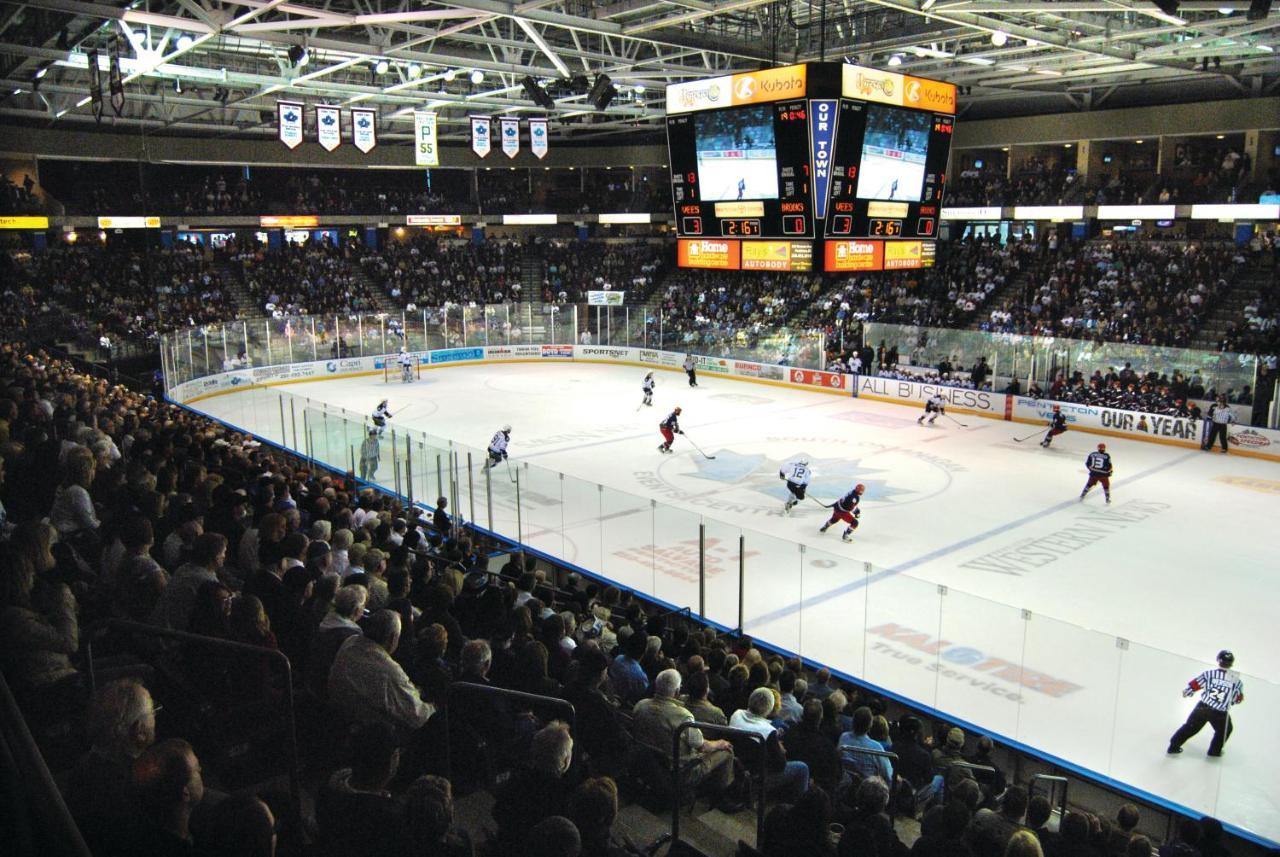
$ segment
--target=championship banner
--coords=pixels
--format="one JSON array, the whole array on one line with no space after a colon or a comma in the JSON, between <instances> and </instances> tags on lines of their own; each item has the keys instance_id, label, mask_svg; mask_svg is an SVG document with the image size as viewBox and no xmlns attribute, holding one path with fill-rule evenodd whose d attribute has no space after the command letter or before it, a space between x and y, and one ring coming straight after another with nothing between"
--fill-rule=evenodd
<instances>
[{"instance_id":1,"label":"championship banner","mask_svg":"<svg viewBox=\"0 0 1280 857\"><path fill-rule=\"evenodd\" d=\"M491 152L490 131L491 117L471 117L471 132L473 152L482 159Z\"/></svg>"},{"instance_id":2,"label":"championship banner","mask_svg":"<svg viewBox=\"0 0 1280 857\"><path fill-rule=\"evenodd\" d=\"M340 108L331 106L317 106L317 141L327 151L332 152L341 145L341 133Z\"/></svg>"},{"instance_id":3,"label":"championship banner","mask_svg":"<svg viewBox=\"0 0 1280 857\"><path fill-rule=\"evenodd\" d=\"M377 142L376 137L376 110L361 108L355 108L351 110L352 120L352 142L356 149L363 153L367 154L375 148Z\"/></svg>"},{"instance_id":4,"label":"championship banner","mask_svg":"<svg viewBox=\"0 0 1280 857\"><path fill-rule=\"evenodd\" d=\"M110 39L108 46L109 58L109 87L111 104L117 117L122 115L125 97L120 65L119 46L119 36Z\"/></svg>"},{"instance_id":5,"label":"championship banner","mask_svg":"<svg viewBox=\"0 0 1280 857\"><path fill-rule=\"evenodd\" d=\"M92 111L96 120L100 122L104 110L101 82L101 73L98 50L94 49L88 53L88 63L90 79L90 89L89 94L92 105Z\"/></svg>"},{"instance_id":6,"label":"championship banner","mask_svg":"<svg viewBox=\"0 0 1280 857\"><path fill-rule=\"evenodd\" d=\"M530 119L529 124L531 143L531 152L539 159L543 159L548 153L548 123L546 119Z\"/></svg>"},{"instance_id":7,"label":"championship banner","mask_svg":"<svg viewBox=\"0 0 1280 857\"><path fill-rule=\"evenodd\" d=\"M284 101L277 101L278 134L279 140L289 148L294 149L303 142L303 121L304 105L300 103Z\"/></svg>"},{"instance_id":8,"label":"championship banner","mask_svg":"<svg viewBox=\"0 0 1280 857\"><path fill-rule=\"evenodd\" d=\"M414 111L415 164L422 166L439 166L439 155L437 141L437 114L433 112Z\"/></svg>"},{"instance_id":9,"label":"championship banner","mask_svg":"<svg viewBox=\"0 0 1280 857\"><path fill-rule=\"evenodd\" d=\"M519 130L519 120L502 118L500 122L501 134L501 145L503 153L509 158L514 158L518 155L520 147Z\"/></svg>"}]
</instances>

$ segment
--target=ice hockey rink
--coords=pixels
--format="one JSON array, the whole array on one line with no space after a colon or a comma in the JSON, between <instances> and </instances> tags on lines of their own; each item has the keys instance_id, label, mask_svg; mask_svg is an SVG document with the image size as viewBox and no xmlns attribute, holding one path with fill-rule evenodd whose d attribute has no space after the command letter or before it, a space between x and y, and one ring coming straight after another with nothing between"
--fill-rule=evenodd
<instances>
[{"instance_id":1,"label":"ice hockey rink","mask_svg":"<svg viewBox=\"0 0 1280 857\"><path fill-rule=\"evenodd\" d=\"M1280 463L1070 431L1042 450L1030 426L960 414L920 427L916 408L707 376L692 390L681 373L658 371L654 407L640 407L643 368L567 363L467 365L427 370L413 384L384 383L380 376L300 383L209 397L192 407L275 440L285 415L287 440L309 435L312 454L344 468L359 437L337 414L365 415L388 397L398 443L415 445L416 497L429 500L442 480L434 452L451 439L458 454L454 511L524 543L675 606L699 609L699 538L705 539L705 616L729 629L738 626L739 598L745 631L766 644L794 653L1004 740L1274 842L1280 841L1280 736L1272 722L1280 707L1276 522L1280 520ZM1208 727L1177 757L1165 756L1168 738L1194 705L1179 692L1224 647L1234 651L1247 698L1233 714L1236 730L1222 759L1207 759ZM838 526L820 535L827 512L809 500L784 517L781 463L806 456L816 472L809 495L828 503L859 481L868 487L854 542L841 543ZM1104 440L1117 468L1109 507L1098 489L1080 503L1085 455ZM479 469L488 438L504 423L512 424L511 468ZM677 404L684 409L674 455L660 455L657 424ZM377 481L391 485L391 434L387 435ZM745 572L739 589L739 540ZM490 521L485 485L495 500Z\"/></svg>"}]
</instances>

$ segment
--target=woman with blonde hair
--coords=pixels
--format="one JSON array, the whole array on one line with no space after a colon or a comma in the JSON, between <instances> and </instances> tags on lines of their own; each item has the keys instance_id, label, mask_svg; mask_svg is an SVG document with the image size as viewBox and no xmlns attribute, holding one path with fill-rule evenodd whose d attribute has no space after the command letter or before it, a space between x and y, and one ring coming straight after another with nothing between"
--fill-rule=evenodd
<instances>
[{"instance_id":1,"label":"woman with blonde hair","mask_svg":"<svg viewBox=\"0 0 1280 857\"><path fill-rule=\"evenodd\" d=\"M89 493L96 471L96 462L92 451L78 446L68 452L64 464L64 477L56 492L55 497L49 516L49 521L64 539L94 533L100 525Z\"/></svg>"},{"instance_id":2,"label":"woman with blonde hair","mask_svg":"<svg viewBox=\"0 0 1280 857\"><path fill-rule=\"evenodd\" d=\"M0 565L0 649L5 673L16 679L20 687L31 689L45 688L78 674L70 659L78 651L79 635L76 598L65 584L39 579L56 565L51 549L55 536L54 527L40 520L20 524L8 545Z\"/></svg>"},{"instance_id":3,"label":"woman with blonde hair","mask_svg":"<svg viewBox=\"0 0 1280 857\"><path fill-rule=\"evenodd\" d=\"M1035 834L1028 830L1019 830L1014 833L1004 851L1004 857L1045 857L1039 840Z\"/></svg>"}]
</instances>

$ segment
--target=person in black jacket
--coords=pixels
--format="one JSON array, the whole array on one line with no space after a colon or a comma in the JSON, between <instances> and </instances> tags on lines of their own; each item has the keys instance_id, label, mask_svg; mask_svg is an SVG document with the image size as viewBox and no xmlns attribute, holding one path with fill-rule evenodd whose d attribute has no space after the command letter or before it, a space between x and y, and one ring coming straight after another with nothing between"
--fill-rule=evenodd
<instances>
[{"instance_id":1,"label":"person in black jacket","mask_svg":"<svg viewBox=\"0 0 1280 857\"><path fill-rule=\"evenodd\" d=\"M575 649L575 662L562 696L574 706L576 714L574 728L580 748L589 756L592 771L615 773L624 768L627 754L627 739L618 722L615 713L616 708L602 690L607 676L608 659L594 644L586 643Z\"/></svg>"},{"instance_id":2,"label":"person in black jacket","mask_svg":"<svg viewBox=\"0 0 1280 857\"><path fill-rule=\"evenodd\" d=\"M789 759L803 762L808 765L812 781L830 794L834 794L842 776L841 762L835 743L822 731L823 705L819 700L809 699L804 705L800 722L788 730L786 738L787 754Z\"/></svg>"}]
</instances>

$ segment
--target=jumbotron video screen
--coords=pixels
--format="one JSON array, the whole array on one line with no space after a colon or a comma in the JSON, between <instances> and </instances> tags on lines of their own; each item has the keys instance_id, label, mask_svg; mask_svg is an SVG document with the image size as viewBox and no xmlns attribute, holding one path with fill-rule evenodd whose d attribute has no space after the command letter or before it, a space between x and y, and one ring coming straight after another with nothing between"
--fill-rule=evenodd
<instances>
[{"instance_id":1,"label":"jumbotron video screen","mask_svg":"<svg viewBox=\"0 0 1280 857\"><path fill-rule=\"evenodd\" d=\"M872 270L931 266L954 126L955 87L950 84L838 63L809 63L668 86L667 127L680 266L752 270Z\"/></svg>"}]
</instances>

